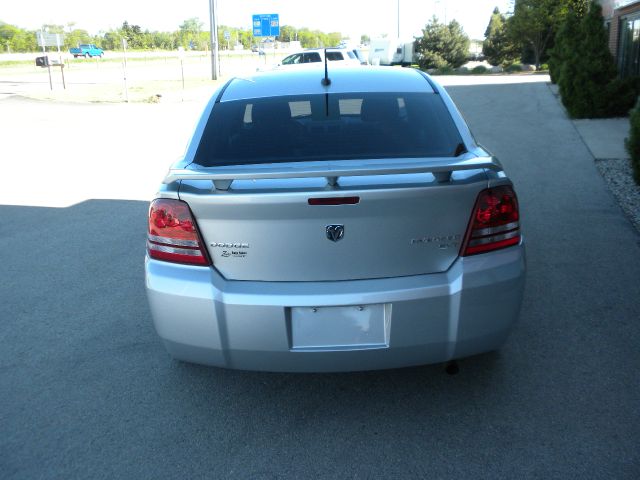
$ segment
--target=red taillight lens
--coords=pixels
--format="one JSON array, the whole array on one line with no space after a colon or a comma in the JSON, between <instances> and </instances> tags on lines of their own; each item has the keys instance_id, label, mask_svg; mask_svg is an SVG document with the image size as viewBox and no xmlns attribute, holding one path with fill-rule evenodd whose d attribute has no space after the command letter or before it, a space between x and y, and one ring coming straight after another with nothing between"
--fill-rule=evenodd
<instances>
[{"instance_id":1,"label":"red taillight lens","mask_svg":"<svg viewBox=\"0 0 640 480\"><path fill-rule=\"evenodd\" d=\"M199 234L188 205L183 201L171 199L156 199L151 203L149 211L147 251L150 257L155 259L172 262L196 265L209 265L210 263L203 249Z\"/></svg>"},{"instance_id":2,"label":"red taillight lens","mask_svg":"<svg viewBox=\"0 0 640 480\"><path fill-rule=\"evenodd\" d=\"M462 257L491 251L518 244L520 240L519 211L517 197L511 186L505 185L484 190L478 195L462 249Z\"/></svg>"}]
</instances>

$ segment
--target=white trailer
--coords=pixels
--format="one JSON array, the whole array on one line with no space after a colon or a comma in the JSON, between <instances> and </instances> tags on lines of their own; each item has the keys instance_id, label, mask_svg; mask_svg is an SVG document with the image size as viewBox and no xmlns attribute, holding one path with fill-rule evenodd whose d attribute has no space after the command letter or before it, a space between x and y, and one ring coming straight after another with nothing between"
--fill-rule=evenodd
<instances>
[{"instance_id":1,"label":"white trailer","mask_svg":"<svg viewBox=\"0 0 640 480\"><path fill-rule=\"evenodd\" d=\"M372 40L369 47L369 63L373 65L395 65L410 66L414 60L414 42L397 39L394 40L390 39L382 38Z\"/></svg>"}]
</instances>

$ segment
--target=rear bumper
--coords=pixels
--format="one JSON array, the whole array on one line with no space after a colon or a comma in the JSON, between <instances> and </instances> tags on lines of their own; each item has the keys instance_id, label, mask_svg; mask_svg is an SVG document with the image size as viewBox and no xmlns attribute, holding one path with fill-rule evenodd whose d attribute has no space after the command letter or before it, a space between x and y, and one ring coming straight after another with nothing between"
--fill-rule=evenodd
<instances>
[{"instance_id":1,"label":"rear bumper","mask_svg":"<svg viewBox=\"0 0 640 480\"><path fill-rule=\"evenodd\" d=\"M253 282L224 280L213 268L191 267L145 259L147 294L155 327L170 354L179 360L236 369L277 371L349 371L383 369L442 362L494 350L503 344L518 315L523 295L525 274L525 252L522 244L487 254L458 259L446 273L384 279L332 282ZM372 347L355 345L304 349L296 348L292 314L299 307L367 306L384 305L387 334L385 344Z\"/></svg>"}]
</instances>

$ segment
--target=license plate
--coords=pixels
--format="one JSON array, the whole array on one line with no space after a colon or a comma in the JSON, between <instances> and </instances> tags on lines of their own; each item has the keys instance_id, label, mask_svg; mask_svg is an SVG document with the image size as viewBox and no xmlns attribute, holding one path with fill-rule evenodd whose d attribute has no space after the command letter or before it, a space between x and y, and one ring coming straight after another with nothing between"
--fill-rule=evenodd
<instances>
[{"instance_id":1,"label":"license plate","mask_svg":"<svg viewBox=\"0 0 640 480\"><path fill-rule=\"evenodd\" d=\"M370 305L329 307L291 307L292 345L293 350L326 349L331 350L385 348L389 346L389 337L391 310L391 305L379 304Z\"/></svg>"}]
</instances>

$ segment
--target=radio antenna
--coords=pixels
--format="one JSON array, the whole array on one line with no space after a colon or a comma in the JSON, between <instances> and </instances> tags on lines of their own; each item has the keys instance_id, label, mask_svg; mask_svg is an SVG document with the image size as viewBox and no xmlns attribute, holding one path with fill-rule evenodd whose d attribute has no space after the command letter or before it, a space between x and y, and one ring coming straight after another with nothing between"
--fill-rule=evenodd
<instances>
[{"instance_id":1,"label":"radio antenna","mask_svg":"<svg viewBox=\"0 0 640 480\"><path fill-rule=\"evenodd\" d=\"M328 63L327 54L327 50L325 47L324 52L324 61L325 73L324 77L321 82L323 86L327 86L331 84L331 81L328 76Z\"/></svg>"}]
</instances>

